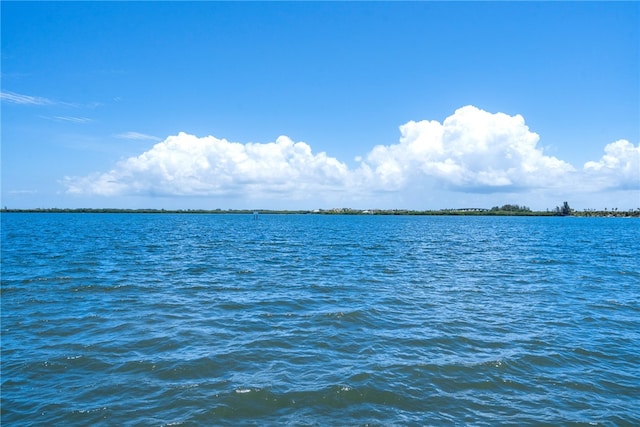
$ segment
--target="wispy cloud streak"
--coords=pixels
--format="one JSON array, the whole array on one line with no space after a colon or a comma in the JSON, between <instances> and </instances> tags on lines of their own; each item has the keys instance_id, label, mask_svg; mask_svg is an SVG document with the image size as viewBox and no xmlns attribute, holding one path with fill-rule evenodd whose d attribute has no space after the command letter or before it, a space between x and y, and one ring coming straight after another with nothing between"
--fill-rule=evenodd
<instances>
[{"instance_id":1,"label":"wispy cloud streak","mask_svg":"<svg viewBox=\"0 0 640 427\"><path fill-rule=\"evenodd\" d=\"M8 91L2 91L0 94L0 100L13 104L21 105L44 106L57 106L77 108L84 108L93 109L105 105L100 102L91 102L86 104L71 102L67 102L49 99L50 98L36 96L26 95Z\"/></svg>"},{"instance_id":2,"label":"wispy cloud streak","mask_svg":"<svg viewBox=\"0 0 640 427\"><path fill-rule=\"evenodd\" d=\"M15 104L26 105L52 105L57 103L47 98L20 94L5 91L0 93L0 99L3 101Z\"/></svg>"},{"instance_id":3,"label":"wispy cloud streak","mask_svg":"<svg viewBox=\"0 0 640 427\"><path fill-rule=\"evenodd\" d=\"M53 120L60 121L75 123L81 124L86 123L92 122L93 120L89 118L83 117L61 116L52 117Z\"/></svg>"},{"instance_id":4,"label":"wispy cloud streak","mask_svg":"<svg viewBox=\"0 0 640 427\"><path fill-rule=\"evenodd\" d=\"M126 132L114 135L115 137L120 139L139 140L161 141L162 139L158 137L142 133L130 131L131 132Z\"/></svg>"}]
</instances>

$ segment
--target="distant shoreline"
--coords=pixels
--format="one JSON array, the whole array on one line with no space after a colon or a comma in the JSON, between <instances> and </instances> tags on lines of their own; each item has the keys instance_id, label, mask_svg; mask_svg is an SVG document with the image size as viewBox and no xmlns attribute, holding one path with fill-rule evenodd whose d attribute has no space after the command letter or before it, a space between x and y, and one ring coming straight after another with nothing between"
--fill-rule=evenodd
<instances>
[{"instance_id":1,"label":"distant shoreline","mask_svg":"<svg viewBox=\"0 0 640 427\"><path fill-rule=\"evenodd\" d=\"M573 211L567 215L559 215L554 211L532 211L528 210L512 211L493 209L472 208L468 209L413 210L397 209L348 209L350 208L305 210L235 209L133 209L107 208L50 208L18 209L2 208L0 213L81 213L124 214L246 214L250 215L257 214L282 214L286 215L297 214L336 215L372 215L395 216L538 216L565 216L588 217L640 217L640 208L626 211L620 211L616 209L608 210L593 210Z\"/></svg>"}]
</instances>

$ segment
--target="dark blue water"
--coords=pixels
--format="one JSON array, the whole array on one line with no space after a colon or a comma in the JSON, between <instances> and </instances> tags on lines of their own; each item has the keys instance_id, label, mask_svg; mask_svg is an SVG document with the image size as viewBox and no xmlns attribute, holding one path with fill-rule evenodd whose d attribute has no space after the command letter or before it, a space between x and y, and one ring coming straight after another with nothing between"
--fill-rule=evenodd
<instances>
[{"instance_id":1,"label":"dark blue water","mask_svg":"<svg viewBox=\"0 0 640 427\"><path fill-rule=\"evenodd\" d=\"M90 214L2 214L2 292L1 425L541 425L640 425L640 220L600 218L426 217L263 215L256 221L250 215Z\"/></svg>"}]
</instances>

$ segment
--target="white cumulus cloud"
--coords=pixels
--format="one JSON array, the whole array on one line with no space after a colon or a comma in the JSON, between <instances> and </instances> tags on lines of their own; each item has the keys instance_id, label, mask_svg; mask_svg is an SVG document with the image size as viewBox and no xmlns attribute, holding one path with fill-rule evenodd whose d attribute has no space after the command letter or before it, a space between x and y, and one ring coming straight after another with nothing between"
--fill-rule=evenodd
<instances>
[{"instance_id":1,"label":"white cumulus cloud","mask_svg":"<svg viewBox=\"0 0 640 427\"><path fill-rule=\"evenodd\" d=\"M200 138L184 133L169 137L138 156L129 158L119 163L111 171L83 177L66 177L64 181L68 192L78 194L116 195L123 194L190 195L261 195L268 194L298 198L317 191L330 190L341 187L348 170L344 164L324 153L313 154L310 146L303 142L294 142L286 136L281 136L274 142L240 144L211 136Z\"/></svg>"},{"instance_id":2,"label":"white cumulus cloud","mask_svg":"<svg viewBox=\"0 0 640 427\"><path fill-rule=\"evenodd\" d=\"M598 161L586 163L580 171L567 162L546 154L539 145L539 136L528 128L522 116L487 112L473 106L466 106L457 110L443 121L409 121L400 127L400 139L396 144L374 146L366 156L357 158L359 164L355 169L323 152L315 153L306 142L295 142L286 136L280 136L272 143L246 143L232 142L212 136L200 137L184 133L168 137L141 154L121 161L110 170L81 177L65 177L63 183L70 194L98 195L225 196L293 200L334 198L348 201L363 197L394 193L413 188L437 188L470 193L518 192L551 189L559 191L599 191L607 188L639 189L640 148L624 140L607 145L604 156ZM151 140L150 136L133 132L116 135L122 138Z\"/></svg>"},{"instance_id":3,"label":"white cumulus cloud","mask_svg":"<svg viewBox=\"0 0 640 427\"><path fill-rule=\"evenodd\" d=\"M442 123L435 121L412 121L400 126L401 137L399 144L375 147L366 158L366 162L380 178L383 184L392 187L402 187L407 181L434 178L450 189L465 191L498 191L549 186L557 182L557 178L575 170L571 165L554 157L545 155L537 145L540 136L531 132L520 115L510 116L502 113L492 114L472 106L467 106L459 109Z\"/></svg>"},{"instance_id":4,"label":"white cumulus cloud","mask_svg":"<svg viewBox=\"0 0 640 427\"><path fill-rule=\"evenodd\" d=\"M636 147L630 142L626 140L619 140L604 146L605 153L599 161L590 161L584 164L584 169L587 179L593 180L603 189L640 189L640 144Z\"/></svg>"}]
</instances>

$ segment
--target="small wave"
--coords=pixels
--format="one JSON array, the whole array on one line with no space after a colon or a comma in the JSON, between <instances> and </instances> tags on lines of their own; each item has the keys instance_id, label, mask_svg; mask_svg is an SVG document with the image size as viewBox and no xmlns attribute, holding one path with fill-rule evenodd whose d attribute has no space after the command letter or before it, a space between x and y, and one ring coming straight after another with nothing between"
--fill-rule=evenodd
<instances>
[{"instance_id":1,"label":"small wave","mask_svg":"<svg viewBox=\"0 0 640 427\"><path fill-rule=\"evenodd\" d=\"M23 279L22 283L29 284L27 283L46 282L61 281L63 282L75 280L73 277L69 276L55 276L53 277L41 277L29 278Z\"/></svg>"}]
</instances>

